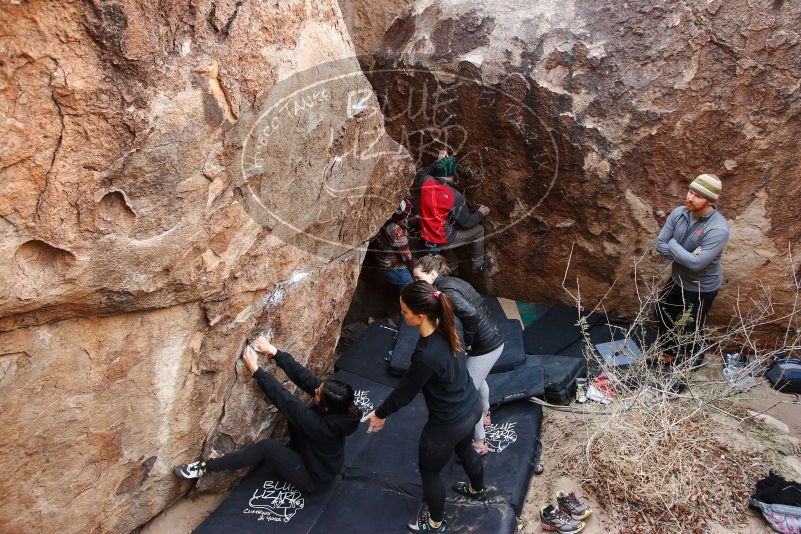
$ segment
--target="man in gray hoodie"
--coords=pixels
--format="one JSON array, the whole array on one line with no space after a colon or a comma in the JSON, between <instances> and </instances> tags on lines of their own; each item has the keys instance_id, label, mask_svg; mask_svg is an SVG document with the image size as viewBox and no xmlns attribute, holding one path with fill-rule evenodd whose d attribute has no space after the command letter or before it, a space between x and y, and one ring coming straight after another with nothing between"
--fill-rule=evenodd
<instances>
[{"instance_id":1,"label":"man in gray hoodie","mask_svg":"<svg viewBox=\"0 0 801 534\"><path fill-rule=\"evenodd\" d=\"M698 342L707 314L723 282L721 267L721 256L729 237L728 222L715 206L722 188L721 180L713 174L701 174L695 178L689 187L684 206L677 207L668 217L657 238L656 249L660 254L672 261L671 279L661 291L656 313L662 332L672 334L663 359L670 362L676 358L683 359L694 357L697 365L704 359ZM683 315L687 322L681 326L675 326ZM685 316L685 311L689 311L689 316Z\"/></svg>"}]
</instances>

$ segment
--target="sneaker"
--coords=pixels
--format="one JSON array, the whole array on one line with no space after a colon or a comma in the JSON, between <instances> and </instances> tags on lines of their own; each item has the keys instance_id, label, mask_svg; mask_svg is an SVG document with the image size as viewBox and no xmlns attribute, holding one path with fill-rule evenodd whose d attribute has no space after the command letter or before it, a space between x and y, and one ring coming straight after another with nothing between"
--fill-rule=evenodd
<instances>
[{"instance_id":1,"label":"sneaker","mask_svg":"<svg viewBox=\"0 0 801 534\"><path fill-rule=\"evenodd\" d=\"M486 495L486 487L481 489L477 494L471 491L469 482L462 481L455 484L452 488L456 493L460 495L476 501L482 502L486 500L487 496Z\"/></svg>"},{"instance_id":2,"label":"sneaker","mask_svg":"<svg viewBox=\"0 0 801 534\"><path fill-rule=\"evenodd\" d=\"M543 530L557 532L561 534L576 534L582 531L585 526L585 522L576 521L564 512L554 506L550 505L540 510L540 523Z\"/></svg>"},{"instance_id":3,"label":"sneaker","mask_svg":"<svg viewBox=\"0 0 801 534\"><path fill-rule=\"evenodd\" d=\"M206 463L199 461L187 464L182 464L174 468L174 472L175 476L181 479L196 479L203 475L206 471Z\"/></svg>"},{"instance_id":4,"label":"sneaker","mask_svg":"<svg viewBox=\"0 0 801 534\"><path fill-rule=\"evenodd\" d=\"M407 524L407 528L412 532L437 533L443 533L448 532L447 522L447 518L444 517L439 527L435 528L430 525L428 512L421 512L414 522Z\"/></svg>"},{"instance_id":5,"label":"sneaker","mask_svg":"<svg viewBox=\"0 0 801 534\"><path fill-rule=\"evenodd\" d=\"M574 492L567 493L563 491L558 491L556 494L557 505L561 510L571 516L575 520L584 520L592 514L591 508L586 504L579 501Z\"/></svg>"}]
</instances>

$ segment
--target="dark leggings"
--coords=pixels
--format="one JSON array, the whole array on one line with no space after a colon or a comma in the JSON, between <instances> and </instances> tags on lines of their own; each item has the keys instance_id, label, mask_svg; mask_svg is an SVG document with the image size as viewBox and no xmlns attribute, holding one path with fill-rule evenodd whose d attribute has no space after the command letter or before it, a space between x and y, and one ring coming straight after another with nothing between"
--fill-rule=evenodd
<instances>
[{"instance_id":1,"label":"dark leggings","mask_svg":"<svg viewBox=\"0 0 801 534\"><path fill-rule=\"evenodd\" d=\"M695 354L701 351L700 340L707 314L717 294L717 291L701 292L683 289L671 280L661 291L656 313L661 332L668 335L668 344L664 349L666 353L677 357L680 362L694 355L695 363L699 364L703 359L703 353ZM675 330L674 324L683 313L685 309L689 311L690 319L679 331ZM684 337L683 341L679 338Z\"/></svg>"},{"instance_id":2,"label":"dark leggings","mask_svg":"<svg viewBox=\"0 0 801 534\"><path fill-rule=\"evenodd\" d=\"M234 451L219 458L211 459L206 461L206 471L234 470L261 463L265 463L275 470L283 480L290 483L301 491L312 492L317 490L318 486L312 479L299 454L280 442L275 440L265 439L247 447Z\"/></svg>"},{"instance_id":3,"label":"dark leggings","mask_svg":"<svg viewBox=\"0 0 801 534\"><path fill-rule=\"evenodd\" d=\"M418 458L419 469L422 480L424 497L429 509L430 518L437 523L444 518L445 488L439 476L454 451L462 463L473 489L483 489L483 468L480 456L471 445L475 425L482 416L481 403L476 402L472 415L461 422L451 425L436 425L429 422L424 426L420 438Z\"/></svg>"}]
</instances>

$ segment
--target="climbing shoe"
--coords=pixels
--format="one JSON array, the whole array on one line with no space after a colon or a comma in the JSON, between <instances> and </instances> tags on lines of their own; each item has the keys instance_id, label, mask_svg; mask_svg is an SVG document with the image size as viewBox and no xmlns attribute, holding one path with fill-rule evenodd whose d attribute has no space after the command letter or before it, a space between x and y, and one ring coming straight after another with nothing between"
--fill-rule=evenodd
<instances>
[{"instance_id":1,"label":"climbing shoe","mask_svg":"<svg viewBox=\"0 0 801 534\"><path fill-rule=\"evenodd\" d=\"M540 523L543 530L555 532L562 534L576 534L582 531L586 523L574 520L563 511L550 505L540 510Z\"/></svg>"},{"instance_id":2,"label":"climbing shoe","mask_svg":"<svg viewBox=\"0 0 801 534\"><path fill-rule=\"evenodd\" d=\"M470 490L471 486L469 482L462 481L455 484L452 488L456 493L460 495L476 501L482 502L486 500L487 498L486 494L487 492L486 488L482 488L479 492L475 493Z\"/></svg>"},{"instance_id":3,"label":"climbing shoe","mask_svg":"<svg viewBox=\"0 0 801 534\"><path fill-rule=\"evenodd\" d=\"M445 517L444 517L439 527L434 527L430 525L428 512L421 512L418 516L416 520L406 526L412 532L435 533L443 533L448 532L447 521Z\"/></svg>"},{"instance_id":4,"label":"climbing shoe","mask_svg":"<svg viewBox=\"0 0 801 534\"><path fill-rule=\"evenodd\" d=\"M592 509L586 504L579 501L574 492L567 493L563 491L558 491L556 494L557 505L562 511L571 516L572 519L577 520L584 520L592 514Z\"/></svg>"},{"instance_id":5,"label":"climbing shoe","mask_svg":"<svg viewBox=\"0 0 801 534\"><path fill-rule=\"evenodd\" d=\"M173 469L175 476L181 479L196 479L203 475L206 471L206 463L199 461L187 464L182 464Z\"/></svg>"}]
</instances>

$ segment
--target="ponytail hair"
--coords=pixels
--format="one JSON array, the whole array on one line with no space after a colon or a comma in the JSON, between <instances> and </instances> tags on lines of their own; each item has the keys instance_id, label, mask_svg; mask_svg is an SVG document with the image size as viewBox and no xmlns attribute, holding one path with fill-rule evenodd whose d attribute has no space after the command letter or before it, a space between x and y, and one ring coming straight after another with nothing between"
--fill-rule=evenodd
<instances>
[{"instance_id":1,"label":"ponytail hair","mask_svg":"<svg viewBox=\"0 0 801 534\"><path fill-rule=\"evenodd\" d=\"M324 415L337 415L342 414L354 417L359 416L359 411L354 401L355 395L353 388L349 384L337 379L328 379L323 382L323 387L320 399L320 407Z\"/></svg>"},{"instance_id":2,"label":"ponytail hair","mask_svg":"<svg viewBox=\"0 0 801 534\"><path fill-rule=\"evenodd\" d=\"M446 276L451 274L452 270L444 257L440 255L425 255L418 259L415 265L416 268L427 274L433 272Z\"/></svg>"},{"instance_id":3,"label":"ponytail hair","mask_svg":"<svg viewBox=\"0 0 801 534\"><path fill-rule=\"evenodd\" d=\"M457 332L451 299L426 281L415 281L404 286L401 291L401 300L413 313L427 316L433 323L437 324L447 339L454 357L462 350L460 340Z\"/></svg>"}]
</instances>

